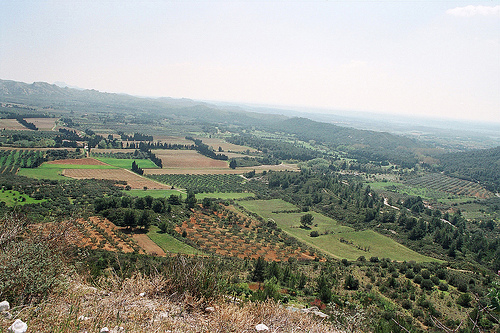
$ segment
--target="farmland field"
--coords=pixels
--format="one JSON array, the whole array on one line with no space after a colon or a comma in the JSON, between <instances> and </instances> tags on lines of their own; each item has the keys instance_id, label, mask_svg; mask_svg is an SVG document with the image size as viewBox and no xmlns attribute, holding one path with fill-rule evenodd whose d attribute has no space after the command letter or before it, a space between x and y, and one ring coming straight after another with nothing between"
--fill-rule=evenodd
<instances>
[{"instance_id":1,"label":"farmland field","mask_svg":"<svg viewBox=\"0 0 500 333\"><path fill-rule=\"evenodd\" d=\"M197 192L242 192L245 179L238 175L228 174L225 175L213 174L191 175L187 174L178 174L176 175L148 175L148 177L157 181L173 186L190 190Z\"/></svg>"},{"instance_id":2,"label":"farmland field","mask_svg":"<svg viewBox=\"0 0 500 333\"><path fill-rule=\"evenodd\" d=\"M0 119L0 129L11 130L26 130L28 131L29 129L22 125L15 119Z\"/></svg>"},{"instance_id":3,"label":"farmland field","mask_svg":"<svg viewBox=\"0 0 500 333\"><path fill-rule=\"evenodd\" d=\"M152 226L147 234L147 236L161 248L164 252L191 254L197 255L204 254L203 252L196 249L182 242L170 235L165 233L160 233L158 227Z\"/></svg>"},{"instance_id":4,"label":"farmland field","mask_svg":"<svg viewBox=\"0 0 500 333\"><path fill-rule=\"evenodd\" d=\"M303 260L311 260L318 256L313 252L302 248L292 243L287 243L288 237L286 234L278 233L263 227L260 222L250 219L242 214L237 212L231 207L225 207L221 206L218 212L196 212L191 218L175 228L178 233L183 235L192 242L196 243L204 251L224 256L237 257L241 259L248 258L255 259L259 257L263 257L267 260L280 261L286 261L291 257Z\"/></svg>"},{"instance_id":5,"label":"farmland field","mask_svg":"<svg viewBox=\"0 0 500 333\"><path fill-rule=\"evenodd\" d=\"M123 233L121 228L119 228L111 222L109 220L94 216L87 219L77 219L72 221L72 223L78 236L77 244L80 246L89 247L93 249L102 249L110 251L116 251L128 253L133 252L142 253L146 252L139 247L137 243L134 239Z\"/></svg>"},{"instance_id":6,"label":"farmland field","mask_svg":"<svg viewBox=\"0 0 500 333\"><path fill-rule=\"evenodd\" d=\"M239 167L235 169L225 168L227 167L221 168L193 167L192 165L188 167L178 168L169 168L164 165L162 169L145 169L143 174L147 175L178 174L189 174L193 175L208 174L242 174L250 172L254 170L258 173L265 171L294 171L298 172L300 170L296 164L280 164L278 165L264 165L248 167Z\"/></svg>"},{"instance_id":7,"label":"farmland field","mask_svg":"<svg viewBox=\"0 0 500 333\"><path fill-rule=\"evenodd\" d=\"M103 163L93 159L78 159L74 160L58 160L44 163L36 168L20 168L17 174L22 176L39 179L63 180L67 179L64 174L64 170L71 169L88 169L95 170L114 169L118 171L117 168Z\"/></svg>"},{"instance_id":8,"label":"farmland field","mask_svg":"<svg viewBox=\"0 0 500 333\"><path fill-rule=\"evenodd\" d=\"M139 167L144 169L149 168L159 168L152 161L143 159L122 159L112 158L98 157L94 159L102 162L119 168L130 169L131 169L132 162L135 161Z\"/></svg>"},{"instance_id":9,"label":"farmland field","mask_svg":"<svg viewBox=\"0 0 500 333\"><path fill-rule=\"evenodd\" d=\"M70 159L56 160L48 162L45 164L52 165L63 165L60 167L65 168L94 168L90 166L100 166L95 168L110 168L110 166L103 162L98 161L97 159L91 158L83 158L81 159Z\"/></svg>"},{"instance_id":10,"label":"farmland field","mask_svg":"<svg viewBox=\"0 0 500 333\"><path fill-rule=\"evenodd\" d=\"M306 229L300 228L300 217L307 213L273 213L273 211L288 211L297 210L297 207L280 199L273 200L261 200L241 201L240 204L246 209L258 214L264 218L272 218L283 230L307 244L315 247L328 254L340 259L356 260L360 256L370 257L374 256L385 257L400 261L407 261L414 260L418 262L431 261L435 261L435 259L421 255L409 249L387 237L370 230L362 231L355 231L352 228L340 225L334 220L315 212L310 212L314 217L312 229ZM310 237L310 231L318 231L320 237ZM324 233L328 230L328 234Z\"/></svg>"},{"instance_id":11,"label":"farmland field","mask_svg":"<svg viewBox=\"0 0 500 333\"><path fill-rule=\"evenodd\" d=\"M40 166L36 168L22 168L18 170L17 174L21 176L38 179L62 180L67 180L68 178L62 175L64 168L54 168L48 167L45 163Z\"/></svg>"},{"instance_id":12,"label":"farmland field","mask_svg":"<svg viewBox=\"0 0 500 333\"><path fill-rule=\"evenodd\" d=\"M200 154L193 150L151 150L155 155L162 160L163 168L193 168L194 165L197 168L229 168L227 161L215 160Z\"/></svg>"},{"instance_id":13,"label":"farmland field","mask_svg":"<svg viewBox=\"0 0 500 333\"><path fill-rule=\"evenodd\" d=\"M419 186L423 188L427 188L463 196L477 197L483 199L492 197L492 194L478 184L468 181L456 178L449 177L441 174L429 174L424 176L410 179L406 181L406 183L414 186Z\"/></svg>"},{"instance_id":14,"label":"farmland field","mask_svg":"<svg viewBox=\"0 0 500 333\"><path fill-rule=\"evenodd\" d=\"M100 169L102 170L94 169L69 169L65 168L62 174L65 176L76 179L105 179L119 181L126 181L129 186L134 189L142 189L145 187L153 189L170 189L170 186L165 185L140 176L130 171L122 169Z\"/></svg>"},{"instance_id":15,"label":"farmland field","mask_svg":"<svg viewBox=\"0 0 500 333\"><path fill-rule=\"evenodd\" d=\"M21 167L25 167L30 168L38 166L43 160L43 153L39 151L33 150L0 150L0 167L14 166Z\"/></svg>"},{"instance_id":16,"label":"farmland field","mask_svg":"<svg viewBox=\"0 0 500 333\"><path fill-rule=\"evenodd\" d=\"M248 150L251 152L257 151L253 148L233 144L217 138L196 138L202 140L203 143L209 146L213 147L213 148L216 152L220 146L223 149L224 153L231 151L232 152L242 152Z\"/></svg>"},{"instance_id":17,"label":"farmland field","mask_svg":"<svg viewBox=\"0 0 500 333\"><path fill-rule=\"evenodd\" d=\"M53 129L56 124L57 118L26 118L26 122L27 121L34 124L39 130L45 131L49 131Z\"/></svg>"}]
</instances>

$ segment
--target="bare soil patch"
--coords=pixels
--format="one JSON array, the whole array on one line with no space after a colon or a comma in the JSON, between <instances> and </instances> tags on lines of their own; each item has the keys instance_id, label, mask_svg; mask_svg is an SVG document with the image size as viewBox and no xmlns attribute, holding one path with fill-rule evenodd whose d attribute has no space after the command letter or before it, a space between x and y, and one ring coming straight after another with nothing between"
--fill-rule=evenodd
<instances>
[{"instance_id":1,"label":"bare soil patch","mask_svg":"<svg viewBox=\"0 0 500 333\"><path fill-rule=\"evenodd\" d=\"M216 138L198 138L205 144L209 146L213 147L213 149L217 151L220 146L224 151L224 153L227 152L242 152L248 150L251 152L257 151L253 148L237 145L230 143L227 142L222 139Z\"/></svg>"},{"instance_id":2,"label":"bare soil patch","mask_svg":"<svg viewBox=\"0 0 500 333\"><path fill-rule=\"evenodd\" d=\"M157 157L161 159L164 168L194 168L192 167L201 168L217 168L221 169L225 168L229 169L227 161L215 160L202 155L197 152L193 150L153 150L153 152Z\"/></svg>"},{"instance_id":3,"label":"bare soil patch","mask_svg":"<svg viewBox=\"0 0 500 333\"><path fill-rule=\"evenodd\" d=\"M137 243L147 254L161 256L166 256L166 254L161 247L160 247L155 243L144 233L134 233L132 237Z\"/></svg>"},{"instance_id":4,"label":"bare soil patch","mask_svg":"<svg viewBox=\"0 0 500 333\"><path fill-rule=\"evenodd\" d=\"M16 119L0 119L0 129L11 130L29 130L29 129L20 124Z\"/></svg>"},{"instance_id":5,"label":"bare soil patch","mask_svg":"<svg viewBox=\"0 0 500 333\"><path fill-rule=\"evenodd\" d=\"M52 130L54 129L56 124L57 118L26 118L26 122L27 121L34 124L39 130L48 131Z\"/></svg>"},{"instance_id":6,"label":"bare soil patch","mask_svg":"<svg viewBox=\"0 0 500 333\"><path fill-rule=\"evenodd\" d=\"M134 252L145 253L134 240L126 234L121 232L121 228L119 228L107 219L95 216L84 219L78 219L73 222L73 224L79 237L76 238L76 245L83 247L89 247L92 249L103 249L109 251L118 251L128 253Z\"/></svg>"},{"instance_id":7,"label":"bare soil patch","mask_svg":"<svg viewBox=\"0 0 500 333\"><path fill-rule=\"evenodd\" d=\"M145 186L149 189L170 189L171 187L140 176L130 171L123 169L64 169L62 174L65 176L76 179L105 179L119 181L126 181L129 186L133 189L143 189Z\"/></svg>"}]
</instances>

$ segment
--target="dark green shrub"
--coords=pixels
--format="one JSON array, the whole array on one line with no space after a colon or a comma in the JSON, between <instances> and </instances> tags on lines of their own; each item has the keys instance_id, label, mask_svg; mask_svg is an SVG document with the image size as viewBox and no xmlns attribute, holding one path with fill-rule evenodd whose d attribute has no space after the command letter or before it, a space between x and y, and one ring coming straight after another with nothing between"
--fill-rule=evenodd
<instances>
[{"instance_id":1,"label":"dark green shrub","mask_svg":"<svg viewBox=\"0 0 500 333\"><path fill-rule=\"evenodd\" d=\"M440 280L437 276L433 276L432 275L431 280L434 284L435 285L439 285L440 281Z\"/></svg>"},{"instance_id":2,"label":"dark green shrub","mask_svg":"<svg viewBox=\"0 0 500 333\"><path fill-rule=\"evenodd\" d=\"M356 279L350 274L349 274L346 279L344 284L344 288L348 290L357 290L359 286L359 281Z\"/></svg>"},{"instance_id":3,"label":"dark green shrub","mask_svg":"<svg viewBox=\"0 0 500 333\"><path fill-rule=\"evenodd\" d=\"M421 271L420 274L421 275L423 279L430 279L431 274L429 270L425 269Z\"/></svg>"},{"instance_id":4,"label":"dark green shrub","mask_svg":"<svg viewBox=\"0 0 500 333\"><path fill-rule=\"evenodd\" d=\"M432 290L434 286L434 283L429 279L423 279L421 283L421 288L427 290Z\"/></svg>"},{"instance_id":5,"label":"dark green shrub","mask_svg":"<svg viewBox=\"0 0 500 333\"><path fill-rule=\"evenodd\" d=\"M443 291L447 291L448 289L448 284L444 282L440 282L438 287L439 289L439 290Z\"/></svg>"},{"instance_id":6,"label":"dark green shrub","mask_svg":"<svg viewBox=\"0 0 500 333\"><path fill-rule=\"evenodd\" d=\"M458 304L464 307L470 307L471 305L470 303L472 300L471 296L467 293L463 293L465 294L460 295L456 302Z\"/></svg>"},{"instance_id":7,"label":"dark green shrub","mask_svg":"<svg viewBox=\"0 0 500 333\"><path fill-rule=\"evenodd\" d=\"M407 299L403 300L401 304L403 308L408 310L411 309L413 304L412 303L410 300L405 300Z\"/></svg>"}]
</instances>

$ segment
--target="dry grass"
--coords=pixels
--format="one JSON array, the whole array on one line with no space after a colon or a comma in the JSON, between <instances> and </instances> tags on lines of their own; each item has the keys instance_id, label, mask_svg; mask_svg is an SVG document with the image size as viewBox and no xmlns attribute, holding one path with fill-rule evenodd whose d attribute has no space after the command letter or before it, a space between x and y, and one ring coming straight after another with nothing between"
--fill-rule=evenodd
<instances>
[{"instance_id":1,"label":"dry grass","mask_svg":"<svg viewBox=\"0 0 500 333\"><path fill-rule=\"evenodd\" d=\"M172 301L170 296L164 292L168 287L169 281L159 275L148 278L139 275L122 281L114 274L110 273L108 277L103 277L96 283L98 287L90 287L77 276L73 276L63 288L51 295L44 303L34 306L19 307L12 310L16 318L8 321L1 319L0 330L5 329L17 318L27 322L30 332L97 332L105 326L111 329L123 327L126 332L255 332L255 326L260 323L264 323L270 328L270 332L339 332L330 324L317 319L311 315L291 311L273 302L266 302L235 304L220 301L214 305L216 312L208 313L191 306L189 295L178 301ZM141 298L140 293L146 293Z\"/></svg>"}]
</instances>

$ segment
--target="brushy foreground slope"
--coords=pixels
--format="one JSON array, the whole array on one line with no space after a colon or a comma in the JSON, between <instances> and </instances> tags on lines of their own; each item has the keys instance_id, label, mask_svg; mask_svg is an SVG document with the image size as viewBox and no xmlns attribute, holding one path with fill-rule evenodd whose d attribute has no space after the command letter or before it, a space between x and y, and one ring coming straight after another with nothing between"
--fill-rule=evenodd
<instances>
[{"instance_id":1,"label":"brushy foreground slope","mask_svg":"<svg viewBox=\"0 0 500 333\"><path fill-rule=\"evenodd\" d=\"M339 332L328 323L324 323L310 315L291 311L273 302L250 302L239 305L221 300L214 305L215 312L206 312L198 308L195 300L187 295L174 302L163 291L169 282L166 277L146 278L139 275L125 280L120 279L115 275L101 279L98 283L99 287L92 287L78 279L68 279L66 285L54 293L41 304L17 308L18 316L27 322L30 332L98 332L104 327L121 332L254 332L257 324L263 323L270 328L269 332ZM1 320L0 331L5 330L13 320Z\"/></svg>"},{"instance_id":2,"label":"brushy foreground slope","mask_svg":"<svg viewBox=\"0 0 500 333\"><path fill-rule=\"evenodd\" d=\"M8 327L18 318L27 323L29 332L99 332L105 327L115 332L254 332L257 325L262 323L269 327L269 332L339 332L331 322L325 322L310 315L288 309L274 302L241 302L224 295L221 288L224 278L214 268L194 258L177 256L161 267L150 267L152 274L146 275L137 272L127 277L122 271L122 267L107 269L103 275L92 278L81 260L86 253L71 248L76 236L68 226L70 222L49 224L44 228L29 227L27 220L17 216L7 216L0 221L0 299L9 301L11 305L10 316L0 316L0 332L7 332Z\"/></svg>"}]
</instances>

